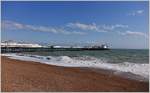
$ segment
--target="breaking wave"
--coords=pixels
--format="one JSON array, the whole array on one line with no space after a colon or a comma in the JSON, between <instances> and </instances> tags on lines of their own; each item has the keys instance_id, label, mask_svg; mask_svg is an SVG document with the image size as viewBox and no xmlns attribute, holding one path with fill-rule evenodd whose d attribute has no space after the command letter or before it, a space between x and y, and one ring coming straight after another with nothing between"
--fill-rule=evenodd
<instances>
[{"instance_id":1,"label":"breaking wave","mask_svg":"<svg viewBox=\"0 0 150 93\"><path fill-rule=\"evenodd\" d=\"M115 70L116 72L120 71L118 72L127 72L135 74L147 79L148 81L149 77L149 64L143 63L145 64L137 63L126 62L118 63L108 63L107 59L102 59L89 56L78 56L74 57L64 56L40 56L36 55L22 54L1 54L4 56L9 56L9 58L22 60L29 61L33 61L47 64L60 66L71 67L89 67L100 68L104 69Z\"/></svg>"}]
</instances>

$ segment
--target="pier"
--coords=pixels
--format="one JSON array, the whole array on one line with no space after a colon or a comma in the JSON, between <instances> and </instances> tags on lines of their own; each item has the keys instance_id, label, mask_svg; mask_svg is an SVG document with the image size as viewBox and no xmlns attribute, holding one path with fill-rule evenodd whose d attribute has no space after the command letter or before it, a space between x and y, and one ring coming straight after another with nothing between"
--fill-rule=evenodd
<instances>
[{"instance_id":1,"label":"pier","mask_svg":"<svg viewBox=\"0 0 150 93\"><path fill-rule=\"evenodd\" d=\"M1 53L6 53L21 52L44 52L59 51L77 51L92 50L108 50L108 48L52 48L38 47L1 47Z\"/></svg>"}]
</instances>

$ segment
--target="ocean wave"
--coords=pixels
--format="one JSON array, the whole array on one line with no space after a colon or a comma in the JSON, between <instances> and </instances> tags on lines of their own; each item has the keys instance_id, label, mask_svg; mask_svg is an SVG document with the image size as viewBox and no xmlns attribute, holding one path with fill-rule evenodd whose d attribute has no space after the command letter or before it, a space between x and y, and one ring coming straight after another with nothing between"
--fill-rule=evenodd
<instances>
[{"instance_id":1,"label":"ocean wave","mask_svg":"<svg viewBox=\"0 0 150 93\"><path fill-rule=\"evenodd\" d=\"M41 56L37 55L21 54L3 54L3 56L9 56L9 58L22 60L29 61L33 61L47 64L60 66L71 67L88 67L101 68L106 69L113 70L121 72L127 72L142 76L143 77L147 79L149 78L149 64L134 63L130 62L114 63L108 63L108 60L106 60L102 59L89 56L74 57L64 56Z\"/></svg>"}]
</instances>

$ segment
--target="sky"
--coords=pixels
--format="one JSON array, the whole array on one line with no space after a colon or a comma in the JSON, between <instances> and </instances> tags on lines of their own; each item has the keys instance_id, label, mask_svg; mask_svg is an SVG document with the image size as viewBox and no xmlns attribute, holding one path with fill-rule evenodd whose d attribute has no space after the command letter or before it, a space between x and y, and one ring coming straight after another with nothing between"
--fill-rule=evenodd
<instances>
[{"instance_id":1,"label":"sky","mask_svg":"<svg viewBox=\"0 0 150 93\"><path fill-rule=\"evenodd\" d=\"M80 1L72 2L74 1L42 1L23 1L25 2L17 1L3 1L1 4L1 28L2 26L1 37L2 41L8 40L21 41L33 43L47 43L54 44L52 43L63 44L82 44L80 45L89 44L106 44L112 48L124 48L139 49L148 48L148 35L149 31L148 20L149 15L148 10L148 1L106 1L97 1L93 2L87 1L82 2Z\"/></svg>"}]
</instances>

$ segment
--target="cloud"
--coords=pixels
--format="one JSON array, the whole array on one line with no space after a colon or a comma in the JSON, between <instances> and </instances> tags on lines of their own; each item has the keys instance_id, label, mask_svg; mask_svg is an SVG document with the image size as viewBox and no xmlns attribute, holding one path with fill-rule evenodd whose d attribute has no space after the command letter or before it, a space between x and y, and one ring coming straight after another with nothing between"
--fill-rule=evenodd
<instances>
[{"instance_id":1,"label":"cloud","mask_svg":"<svg viewBox=\"0 0 150 93\"><path fill-rule=\"evenodd\" d=\"M24 25L16 22L8 21L2 21L2 25L1 25L3 30L3 28L4 28L13 29L11 30L18 29L23 29L24 27Z\"/></svg>"},{"instance_id":2,"label":"cloud","mask_svg":"<svg viewBox=\"0 0 150 93\"><path fill-rule=\"evenodd\" d=\"M73 34L77 34L84 35L87 33L76 31L72 31Z\"/></svg>"},{"instance_id":3,"label":"cloud","mask_svg":"<svg viewBox=\"0 0 150 93\"><path fill-rule=\"evenodd\" d=\"M118 33L122 35L137 36L140 36L148 38L148 35L144 33L140 32L127 31L123 33L121 32Z\"/></svg>"},{"instance_id":4,"label":"cloud","mask_svg":"<svg viewBox=\"0 0 150 93\"><path fill-rule=\"evenodd\" d=\"M78 22L76 23L68 23L67 26L73 28L78 28L82 30L98 30L98 29L95 23L91 24L83 24Z\"/></svg>"},{"instance_id":5,"label":"cloud","mask_svg":"<svg viewBox=\"0 0 150 93\"><path fill-rule=\"evenodd\" d=\"M144 10L138 10L134 11L128 14L129 16L133 16L140 15L144 13Z\"/></svg>"},{"instance_id":6,"label":"cloud","mask_svg":"<svg viewBox=\"0 0 150 93\"><path fill-rule=\"evenodd\" d=\"M108 30L113 30L119 28L128 28L128 25L118 24L114 24L116 25L105 25L99 26L103 29Z\"/></svg>"},{"instance_id":7,"label":"cloud","mask_svg":"<svg viewBox=\"0 0 150 93\"><path fill-rule=\"evenodd\" d=\"M90 24L86 24L77 22L75 23L68 23L67 26L68 27L75 29L77 29L89 31L103 32L108 32L113 30L117 28L128 28L128 25L119 24L111 25L102 24L104 25L98 25L94 23Z\"/></svg>"},{"instance_id":8,"label":"cloud","mask_svg":"<svg viewBox=\"0 0 150 93\"><path fill-rule=\"evenodd\" d=\"M143 10L138 10L136 12L139 14L141 14L145 11Z\"/></svg>"},{"instance_id":9,"label":"cloud","mask_svg":"<svg viewBox=\"0 0 150 93\"><path fill-rule=\"evenodd\" d=\"M88 31L86 30L90 31L101 32L110 32L114 31L114 33L119 33L121 35L139 36L142 36L148 38L148 35L144 34L146 33L139 32L135 32L128 30L129 31L125 31L126 29L124 28L129 28L129 26L128 25L120 24L109 25L107 24L99 25L94 23L90 24L85 24L77 22L78 23L69 23L62 27L58 26L59 27L44 26L40 25L40 26L25 24L20 23L12 21L7 21L9 20L5 21L6 20L2 21L2 30L8 29L11 30L16 30L21 31L19 30L33 31L44 32L48 32L56 34L60 34L71 35L69 34L84 35L89 33L84 31ZM121 30L119 29L117 28L121 28ZM67 29L69 28L70 30ZM118 31L119 30L121 31ZM123 32L124 31L126 32Z\"/></svg>"},{"instance_id":10,"label":"cloud","mask_svg":"<svg viewBox=\"0 0 150 93\"><path fill-rule=\"evenodd\" d=\"M16 30L24 30L35 31L44 32L48 32L58 34L64 34L68 35L71 34L75 34L84 35L85 33L84 32L72 31L68 31L60 27L54 27L40 26L31 25L19 23L18 22L10 21L6 20L8 21L2 21L2 29L5 30L3 29Z\"/></svg>"}]
</instances>

